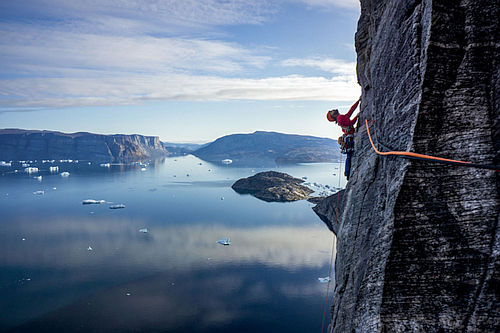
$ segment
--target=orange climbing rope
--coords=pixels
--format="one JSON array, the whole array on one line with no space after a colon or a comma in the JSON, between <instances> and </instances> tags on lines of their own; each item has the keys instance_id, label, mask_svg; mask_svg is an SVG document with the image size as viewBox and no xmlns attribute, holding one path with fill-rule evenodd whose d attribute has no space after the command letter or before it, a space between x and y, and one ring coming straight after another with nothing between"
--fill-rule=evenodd
<instances>
[{"instance_id":1,"label":"orange climbing rope","mask_svg":"<svg viewBox=\"0 0 500 333\"><path fill-rule=\"evenodd\" d=\"M374 150L377 154L385 156L389 155L393 155L400 156L404 158L414 159L434 162L458 165L477 168L493 170L499 172L500 172L500 166L494 165L477 164L469 162L438 157L427 155L410 152L400 151L394 151L382 152L377 149L374 144L372 140L367 120L365 120L366 128L371 145Z\"/></svg>"},{"instance_id":2,"label":"orange climbing rope","mask_svg":"<svg viewBox=\"0 0 500 333\"><path fill-rule=\"evenodd\" d=\"M331 274L332 270L334 253L335 245L335 238L333 232L332 235L332 244L330 260L329 269L327 290L325 298L324 308L322 322L321 333L323 333L326 314L326 310L328 305L328 301L329 289L331 281ZM335 222L338 226L338 212L339 204L340 192L341 191L337 192L337 200L335 214L336 212ZM341 181L342 159L342 155L341 155L339 167L339 183L338 188L340 188Z\"/></svg>"}]
</instances>

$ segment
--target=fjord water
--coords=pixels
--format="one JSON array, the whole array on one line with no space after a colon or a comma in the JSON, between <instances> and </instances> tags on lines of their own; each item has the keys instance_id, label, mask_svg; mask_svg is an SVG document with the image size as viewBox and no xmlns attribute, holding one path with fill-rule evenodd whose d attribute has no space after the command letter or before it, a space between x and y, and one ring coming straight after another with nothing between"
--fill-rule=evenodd
<instances>
[{"instance_id":1,"label":"fjord water","mask_svg":"<svg viewBox=\"0 0 500 333\"><path fill-rule=\"evenodd\" d=\"M304 332L320 330L326 285L318 282L318 278L327 276L333 236L310 208L314 205L305 201L289 203L266 203L248 195L239 195L229 187L238 179L271 169L286 172L296 177L308 177L308 181L338 186L338 164L308 164L261 168L233 167L208 163L190 155L153 162L144 169L137 165L113 165L107 168L85 162L73 163L38 164L39 174L14 173L15 165L0 168L0 331L70 332L74 331L97 332L136 331L189 332L219 332L223 330L238 332ZM65 178L48 172L50 165L59 165L59 172L70 171L70 176ZM104 205L81 205L84 199L107 200ZM226 247L215 242L224 237L231 238L231 245ZM124 209L108 209L112 203L126 205ZM138 231L147 227L148 233ZM42 175L41 181L33 177Z\"/></svg>"}]
</instances>

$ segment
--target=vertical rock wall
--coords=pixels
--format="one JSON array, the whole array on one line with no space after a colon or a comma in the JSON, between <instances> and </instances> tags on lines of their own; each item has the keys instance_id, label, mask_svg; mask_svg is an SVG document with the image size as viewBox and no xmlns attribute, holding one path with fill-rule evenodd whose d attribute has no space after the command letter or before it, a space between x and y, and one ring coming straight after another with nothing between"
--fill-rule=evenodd
<instances>
[{"instance_id":1,"label":"vertical rock wall","mask_svg":"<svg viewBox=\"0 0 500 333\"><path fill-rule=\"evenodd\" d=\"M498 174L491 171L376 156L369 144L364 123L367 119L380 150L402 150L486 164L500 164L500 47L499 0L460 1L430 0L362 0L356 43L358 55L358 78L363 90L360 124L356 135L352 174L343 197L341 221L336 230L338 241L335 273L336 279L329 332L496 332L500 326L500 279L500 235L499 231L500 183Z\"/></svg>"}]
</instances>

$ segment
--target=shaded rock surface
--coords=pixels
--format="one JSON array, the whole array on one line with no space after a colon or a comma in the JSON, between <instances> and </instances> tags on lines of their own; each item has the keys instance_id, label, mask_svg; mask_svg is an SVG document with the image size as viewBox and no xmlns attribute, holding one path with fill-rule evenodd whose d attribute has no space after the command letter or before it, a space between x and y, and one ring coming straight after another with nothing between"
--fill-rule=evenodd
<instances>
[{"instance_id":1,"label":"shaded rock surface","mask_svg":"<svg viewBox=\"0 0 500 333\"><path fill-rule=\"evenodd\" d=\"M389 0L361 0L361 12L356 39L358 81L363 88L360 122L356 134L351 177L342 198L340 220L335 230L338 239L335 269L335 287L329 332L498 332L500 325L500 234L499 230L500 186L499 174L492 171L377 156L371 148L366 134L365 119L369 121L376 142L382 147L486 164L500 164L500 80L499 1ZM333 224L328 209L324 215Z\"/></svg>"},{"instance_id":2,"label":"shaded rock surface","mask_svg":"<svg viewBox=\"0 0 500 333\"><path fill-rule=\"evenodd\" d=\"M0 130L0 160L21 160L44 159L71 159L116 162L128 162L169 155L168 151L163 147L158 137L135 135L104 135L82 132L68 134L54 131L42 131L11 129Z\"/></svg>"},{"instance_id":3,"label":"shaded rock surface","mask_svg":"<svg viewBox=\"0 0 500 333\"><path fill-rule=\"evenodd\" d=\"M340 151L337 141L330 139L299 135L294 135L271 132L258 131L250 134L235 134L222 137L211 143L193 152L192 154L204 160L215 162L219 162L224 159L231 159L234 165L242 164L249 165L270 165L292 163L319 162L328 162L337 161L340 155Z\"/></svg>"},{"instance_id":4,"label":"shaded rock surface","mask_svg":"<svg viewBox=\"0 0 500 333\"><path fill-rule=\"evenodd\" d=\"M285 173L270 171L262 172L250 177L241 179L235 182L232 186L233 190L241 194L250 194L262 200L270 202L282 202L295 201L304 199L308 199L310 194L314 192L313 190L300 184L304 182L304 180L293 177Z\"/></svg>"},{"instance_id":5,"label":"shaded rock surface","mask_svg":"<svg viewBox=\"0 0 500 333\"><path fill-rule=\"evenodd\" d=\"M339 219L338 216L342 210L341 204L344 202L342 200L345 190L341 190L341 191L320 200L313 202L317 204L312 209L335 235L337 233Z\"/></svg>"}]
</instances>

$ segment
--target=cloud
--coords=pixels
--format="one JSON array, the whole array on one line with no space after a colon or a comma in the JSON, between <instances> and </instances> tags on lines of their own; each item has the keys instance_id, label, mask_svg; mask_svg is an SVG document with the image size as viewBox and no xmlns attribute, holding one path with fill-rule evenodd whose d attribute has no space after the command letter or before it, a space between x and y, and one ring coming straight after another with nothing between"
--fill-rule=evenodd
<instances>
[{"instance_id":1,"label":"cloud","mask_svg":"<svg viewBox=\"0 0 500 333\"><path fill-rule=\"evenodd\" d=\"M286 1L302 3L312 7L332 8L339 7L349 9L358 9L359 11L359 0L288 0Z\"/></svg>"},{"instance_id":2,"label":"cloud","mask_svg":"<svg viewBox=\"0 0 500 333\"><path fill-rule=\"evenodd\" d=\"M217 0L196 1L192 0L151 1L127 0L84 0L80 1L46 0L29 0L26 5L7 0L0 4L0 9L7 18L0 25L0 112L26 111L32 109L83 106L101 106L141 104L151 101L180 101L269 100L314 100L343 101L352 99L359 95L353 64L334 59L290 59L283 61L272 58L272 49L263 47L248 48L237 43L224 41L207 32L211 26L238 24L261 24L276 8L267 0L248 1L244 0L221 1ZM327 75L304 76L288 69L294 67L308 67L323 70ZM335 5L343 1L304 1L311 5ZM9 12L30 18L38 18L14 21L9 19ZM276 74L272 76L266 75L271 67Z\"/></svg>"},{"instance_id":3,"label":"cloud","mask_svg":"<svg viewBox=\"0 0 500 333\"><path fill-rule=\"evenodd\" d=\"M296 100L311 101L315 100L334 101L342 101L354 99L359 95L359 89L352 76L336 77L329 79L322 77L287 76L256 79L234 78L226 78L214 76L175 75L164 76L142 75L114 78L59 78L0 80L0 90L5 91L10 97L2 98L2 106L10 108L21 108L95 106L141 104L150 101L213 101L236 100Z\"/></svg>"},{"instance_id":4,"label":"cloud","mask_svg":"<svg viewBox=\"0 0 500 333\"><path fill-rule=\"evenodd\" d=\"M356 71L356 62L347 62L342 60L329 58L308 58L306 59L287 59L281 62L282 66L291 67L309 67L316 68L329 73L336 74L351 76L355 75Z\"/></svg>"}]
</instances>

